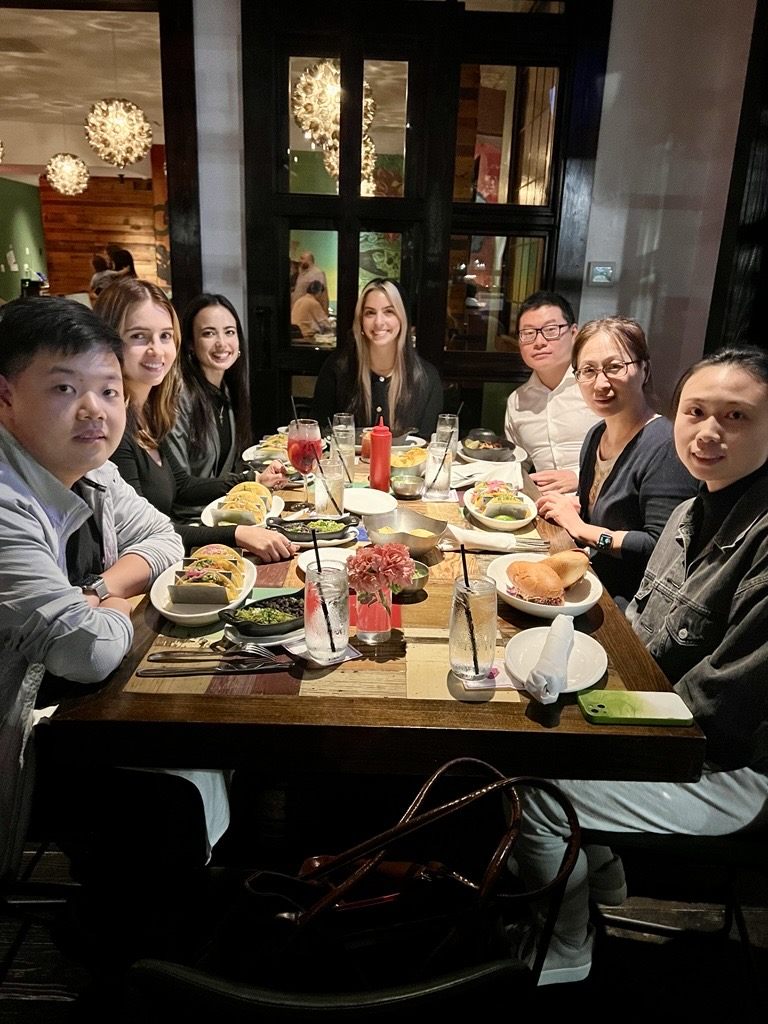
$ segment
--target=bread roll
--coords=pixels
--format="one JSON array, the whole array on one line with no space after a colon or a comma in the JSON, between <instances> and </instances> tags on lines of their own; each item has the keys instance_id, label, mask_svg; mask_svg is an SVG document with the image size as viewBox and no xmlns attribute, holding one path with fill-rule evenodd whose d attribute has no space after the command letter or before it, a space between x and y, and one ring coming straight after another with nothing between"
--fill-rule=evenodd
<instances>
[{"instance_id":1,"label":"bread roll","mask_svg":"<svg viewBox=\"0 0 768 1024\"><path fill-rule=\"evenodd\" d=\"M511 562L507 569L507 574L510 582L509 591L511 595L533 603L558 606L564 604L564 586L556 571L542 560L534 562L520 561Z\"/></svg>"},{"instance_id":2,"label":"bread roll","mask_svg":"<svg viewBox=\"0 0 768 1024\"><path fill-rule=\"evenodd\" d=\"M546 564L552 567L558 575L565 589L569 588L583 578L589 566L589 558L585 551L573 549L555 554L544 560Z\"/></svg>"}]
</instances>

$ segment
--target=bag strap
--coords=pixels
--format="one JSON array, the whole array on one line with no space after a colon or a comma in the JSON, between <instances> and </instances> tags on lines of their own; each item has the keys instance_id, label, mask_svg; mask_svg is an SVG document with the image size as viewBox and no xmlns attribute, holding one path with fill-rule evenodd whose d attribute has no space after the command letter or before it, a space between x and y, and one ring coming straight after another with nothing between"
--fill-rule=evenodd
<instances>
[{"instance_id":1,"label":"bag strap","mask_svg":"<svg viewBox=\"0 0 768 1024\"><path fill-rule=\"evenodd\" d=\"M522 812L520 801L511 780L488 763L475 758L458 758L446 763L435 771L423 785L396 825L335 856L326 858L314 868L302 876L305 881L327 881L330 889L300 915L300 924L305 925L321 912L335 904L382 861L388 848L396 841L408 836L497 792L506 790L510 805L510 821L492 857L479 886L460 876L454 877L478 893L481 900L486 900L494 888L507 856L519 835ZM437 781L458 765L478 767L495 777L493 782L418 814ZM342 880L334 885L329 878L334 872L354 864L354 869Z\"/></svg>"}]
</instances>

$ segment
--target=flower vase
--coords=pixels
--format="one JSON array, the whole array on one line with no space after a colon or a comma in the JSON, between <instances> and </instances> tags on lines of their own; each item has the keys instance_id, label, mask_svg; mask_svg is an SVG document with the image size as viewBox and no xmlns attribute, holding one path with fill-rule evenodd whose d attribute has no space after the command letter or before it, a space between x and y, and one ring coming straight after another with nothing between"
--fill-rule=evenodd
<instances>
[{"instance_id":1,"label":"flower vase","mask_svg":"<svg viewBox=\"0 0 768 1024\"><path fill-rule=\"evenodd\" d=\"M356 601L357 609L357 640L362 643L373 645L385 642L391 637L391 622L392 592L390 587L376 593L358 593Z\"/></svg>"}]
</instances>

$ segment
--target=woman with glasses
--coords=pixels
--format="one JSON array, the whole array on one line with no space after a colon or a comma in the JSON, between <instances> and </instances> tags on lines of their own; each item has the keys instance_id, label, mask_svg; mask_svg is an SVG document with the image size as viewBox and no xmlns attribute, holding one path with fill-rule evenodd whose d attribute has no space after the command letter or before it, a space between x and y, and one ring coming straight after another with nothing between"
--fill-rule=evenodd
<instances>
[{"instance_id":1,"label":"woman with glasses","mask_svg":"<svg viewBox=\"0 0 768 1024\"><path fill-rule=\"evenodd\" d=\"M670 422L656 413L647 398L651 378L650 356L643 330L635 320L615 315L588 323L577 333L572 354L572 368L585 402L594 413L604 418L587 433L581 452L578 496L548 494L538 500L539 513L564 527L578 544L590 547L593 565L608 592L623 606L634 596L654 547L673 509L696 492L695 481L676 455Z\"/></svg>"},{"instance_id":2,"label":"woman with glasses","mask_svg":"<svg viewBox=\"0 0 768 1024\"><path fill-rule=\"evenodd\" d=\"M442 383L435 367L421 358L410 342L410 330L403 298L397 284L389 279L373 279L361 291L355 310L352 329L353 340L346 348L331 355L321 369L316 385L311 415L324 427L335 412L352 411L357 426L374 426L381 416L396 437L414 427L419 436L428 439L435 430L443 399Z\"/></svg>"},{"instance_id":3,"label":"woman with glasses","mask_svg":"<svg viewBox=\"0 0 768 1024\"><path fill-rule=\"evenodd\" d=\"M698 494L674 510L653 552L637 594L626 612L631 626L689 708L706 737L706 761L700 779L690 782L557 780L557 785L573 802L582 829L613 832L717 836L766 827L768 819L768 691L765 680L768 651L765 624L768 614L768 352L746 345L711 353L686 372L678 383L673 398L675 444L679 458L699 483ZM539 984L580 981L590 973L594 932L590 922L589 901L619 906L627 896L622 861L605 845L583 846L567 885ZM542 885L556 874L563 856L562 813L545 794L532 794L526 803L522 834L513 854L527 887Z\"/></svg>"}]
</instances>

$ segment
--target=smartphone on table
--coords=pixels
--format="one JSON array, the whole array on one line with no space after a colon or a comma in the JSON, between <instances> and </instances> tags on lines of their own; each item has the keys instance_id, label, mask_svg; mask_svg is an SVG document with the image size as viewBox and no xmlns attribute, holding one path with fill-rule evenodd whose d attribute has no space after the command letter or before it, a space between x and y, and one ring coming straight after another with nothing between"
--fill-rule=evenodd
<instances>
[{"instance_id":1,"label":"smartphone on table","mask_svg":"<svg viewBox=\"0 0 768 1024\"><path fill-rule=\"evenodd\" d=\"M589 721L596 724L692 725L693 721L692 713L679 695L673 692L644 691L595 690L579 694L578 703L585 718Z\"/></svg>"}]
</instances>

